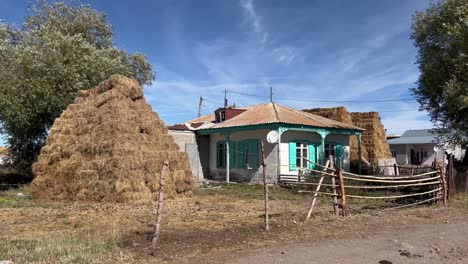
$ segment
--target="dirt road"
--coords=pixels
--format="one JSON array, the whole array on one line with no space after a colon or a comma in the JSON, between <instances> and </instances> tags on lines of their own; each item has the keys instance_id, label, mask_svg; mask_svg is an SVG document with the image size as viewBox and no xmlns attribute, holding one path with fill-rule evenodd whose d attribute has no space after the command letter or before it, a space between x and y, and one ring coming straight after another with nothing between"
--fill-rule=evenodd
<instances>
[{"instance_id":1,"label":"dirt road","mask_svg":"<svg viewBox=\"0 0 468 264\"><path fill-rule=\"evenodd\" d=\"M468 263L468 220L451 223L447 222L442 224L426 224L404 228L400 230L386 230L364 238L337 240L316 243L312 242L306 243L287 244L282 246L277 246L270 249L259 250L251 253L247 256L229 260L225 263L233 264L240 263L340 263L359 264L370 263L374 264L421 263Z\"/></svg>"}]
</instances>

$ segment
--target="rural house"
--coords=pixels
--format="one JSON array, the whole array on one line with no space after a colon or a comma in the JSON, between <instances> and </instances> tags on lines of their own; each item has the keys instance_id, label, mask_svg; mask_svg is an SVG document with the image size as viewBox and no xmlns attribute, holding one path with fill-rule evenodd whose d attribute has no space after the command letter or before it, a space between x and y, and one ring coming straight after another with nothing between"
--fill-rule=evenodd
<instances>
[{"instance_id":1,"label":"rural house","mask_svg":"<svg viewBox=\"0 0 468 264\"><path fill-rule=\"evenodd\" d=\"M445 162L444 151L449 154L453 154L456 160L462 160L464 155L464 150L459 146L449 146L446 142L446 135L443 134L434 129L422 129L418 130L406 130L400 137L391 139L388 140L392 154L396 159L397 163L401 165L431 165L436 156L439 163Z\"/></svg>"},{"instance_id":2,"label":"rural house","mask_svg":"<svg viewBox=\"0 0 468 264\"><path fill-rule=\"evenodd\" d=\"M334 156L335 162L342 160L344 170L349 170L350 135L357 135L360 150L362 129L353 125L347 124L285 106L275 103L266 103L241 108L227 107L217 109L214 113L173 126L168 127L171 135L175 138L175 142L186 141L189 133L197 140L199 160L195 160L192 166L198 166L198 161L202 168L204 176L211 179L244 182L258 182L261 178L261 166L260 141L264 142L265 161L268 165L267 170L268 181L275 184L281 176L288 177L297 177L299 168L315 168L314 164L309 162L323 163L329 155Z\"/></svg>"}]
</instances>

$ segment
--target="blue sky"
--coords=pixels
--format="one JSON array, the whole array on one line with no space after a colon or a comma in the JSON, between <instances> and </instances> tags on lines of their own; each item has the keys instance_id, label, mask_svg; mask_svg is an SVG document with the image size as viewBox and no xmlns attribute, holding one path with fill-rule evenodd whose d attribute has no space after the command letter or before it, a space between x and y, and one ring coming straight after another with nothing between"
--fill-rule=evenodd
<instances>
[{"instance_id":1,"label":"blue sky","mask_svg":"<svg viewBox=\"0 0 468 264\"><path fill-rule=\"evenodd\" d=\"M168 125L196 118L199 96L206 98L203 108L203 114L209 113L223 104L224 89L265 96L259 97L228 93L229 102L241 106L260 103L268 101L269 87L273 88L276 102L300 109L346 105L350 111L379 111L385 126L390 133L401 133L405 130L432 127L426 112L413 111L389 112L419 108L416 101L375 102L361 103L321 103L312 101L335 100L354 100L399 99L412 97L407 89L414 86L419 74L415 61L416 51L410 38L411 18L415 11L422 11L428 7L429 1L384 0L380 1L345 1L215 0L180 0L154 1L148 0L108 1L79 1L106 13L115 33L114 41L118 47L131 52L146 53L158 77L153 85L145 88L146 97L154 109ZM27 14L28 1L1 0L0 19L20 25Z\"/></svg>"}]
</instances>

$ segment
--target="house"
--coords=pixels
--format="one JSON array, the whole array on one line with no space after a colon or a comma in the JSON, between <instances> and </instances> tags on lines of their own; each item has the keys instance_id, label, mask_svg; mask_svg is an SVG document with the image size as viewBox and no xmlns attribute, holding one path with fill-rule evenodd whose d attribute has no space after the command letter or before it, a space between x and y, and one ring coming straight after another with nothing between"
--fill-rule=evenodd
<instances>
[{"instance_id":1,"label":"house","mask_svg":"<svg viewBox=\"0 0 468 264\"><path fill-rule=\"evenodd\" d=\"M401 165L431 165L436 156L439 163L446 162L444 156L444 152L454 155L455 160L461 160L464 155L464 150L459 146L450 146L446 141L446 134L444 134L435 129L420 129L418 130L406 130L400 137L388 140L392 154L396 159L397 163Z\"/></svg>"},{"instance_id":2,"label":"house","mask_svg":"<svg viewBox=\"0 0 468 264\"><path fill-rule=\"evenodd\" d=\"M349 169L349 155L350 135L357 135L359 147L361 143L362 128L340 122L275 103L266 103L241 108L227 107L217 109L214 113L188 121L183 124L168 127L171 134L175 134L180 132L193 133L197 143L200 163L203 169L204 176L211 179L244 182L259 182L262 178L260 142L264 142L265 161L267 165L267 174L269 183L276 183L281 176L291 176L297 178L298 172L301 168L316 168L315 164L308 161L323 163L329 155L333 156L336 162L342 161L344 171ZM177 134L174 141L179 141ZM267 142L267 134L270 138Z\"/></svg>"},{"instance_id":3,"label":"house","mask_svg":"<svg viewBox=\"0 0 468 264\"><path fill-rule=\"evenodd\" d=\"M9 151L7 147L1 147L0 145L0 165L7 164L7 160L9 155Z\"/></svg>"}]
</instances>

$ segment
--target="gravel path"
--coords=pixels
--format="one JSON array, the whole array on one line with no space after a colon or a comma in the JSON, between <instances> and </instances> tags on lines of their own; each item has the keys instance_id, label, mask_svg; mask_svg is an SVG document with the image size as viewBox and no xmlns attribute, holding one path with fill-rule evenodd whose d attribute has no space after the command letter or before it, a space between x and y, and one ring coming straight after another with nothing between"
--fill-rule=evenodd
<instances>
[{"instance_id":1,"label":"gravel path","mask_svg":"<svg viewBox=\"0 0 468 264\"><path fill-rule=\"evenodd\" d=\"M314 242L287 244L269 249L255 251L246 256L228 260L222 262L231 264L242 263L337 263L360 264L371 263L375 264L420 263L468 263L468 220L459 222L438 224L429 224L410 227L394 231L384 231L365 238L359 238L348 240L338 240L323 242Z\"/></svg>"}]
</instances>

